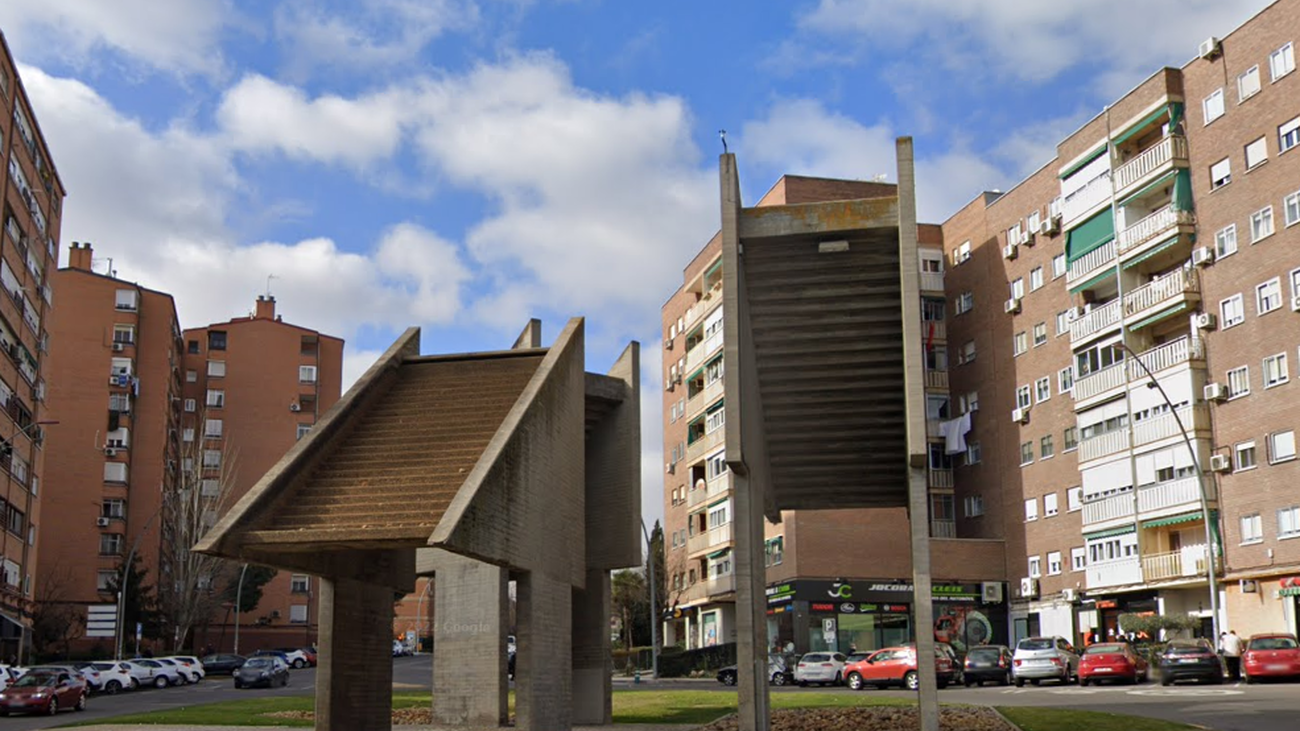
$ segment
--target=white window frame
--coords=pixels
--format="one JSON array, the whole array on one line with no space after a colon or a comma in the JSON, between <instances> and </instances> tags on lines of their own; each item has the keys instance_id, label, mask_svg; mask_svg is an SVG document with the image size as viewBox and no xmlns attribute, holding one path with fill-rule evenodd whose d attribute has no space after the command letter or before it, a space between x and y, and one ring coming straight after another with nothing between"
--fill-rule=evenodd
<instances>
[{"instance_id":1,"label":"white window frame","mask_svg":"<svg viewBox=\"0 0 1300 731\"><path fill-rule=\"evenodd\" d=\"M1255 469L1258 467L1256 444L1254 440L1249 440L1233 445L1233 473L1242 472ZM1247 460L1242 459L1242 454L1250 454L1249 464L1246 464Z\"/></svg>"},{"instance_id":2,"label":"white window frame","mask_svg":"<svg viewBox=\"0 0 1300 731\"><path fill-rule=\"evenodd\" d=\"M1017 387L1016 400L1017 408L1025 409L1032 406L1032 395L1031 386L1027 384Z\"/></svg>"},{"instance_id":3,"label":"white window frame","mask_svg":"<svg viewBox=\"0 0 1300 731\"><path fill-rule=\"evenodd\" d=\"M958 246L954 253L954 265L959 265L968 261L971 257L971 250L972 242L968 240Z\"/></svg>"},{"instance_id":4,"label":"white window frame","mask_svg":"<svg viewBox=\"0 0 1300 731\"><path fill-rule=\"evenodd\" d=\"M1086 570L1087 564L1087 551L1086 547L1075 547L1071 549L1071 572L1080 572Z\"/></svg>"},{"instance_id":5,"label":"white window frame","mask_svg":"<svg viewBox=\"0 0 1300 731\"><path fill-rule=\"evenodd\" d=\"M1295 65L1294 47L1291 41L1269 54L1269 59L1271 82L1275 82L1294 71Z\"/></svg>"},{"instance_id":6,"label":"white window frame","mask_svg":"<svg viewBox=\"0 0 1300 731\"><path fill-rule=\"evenodd\" d=\"M1066 254L1059 254L1054 256L1052 260L1053 274L1052 278L1055 280L1065 275L1068 268Z\"/></svg>"},{"instance_id":7,"label":"white window frame","mask_svg":"<svg viewBox=\"0 0 1300 731\"><path fill-rule=\"evenodd\" d=\"M1284 221L1284 226L1289 227L1300 222L1300 191L1296 191L1284 197L1283 201Z\"/></svg>"},{"instance_id":8,"label":"white window frame","mask_svg":"<svg viewBox=\"0 0 1300 731\"><path fill-rule=\"evenodd\" d=\"M226 362L223 360L209 360L207 363L207 376L211 378L220 377L224 377L226 374Z\"/></svg>"},{"instance_id":9,"label":"white window frame","mask_svg":"<svg viewBox=\"0 0 1300 731\"><path fill-rule=\"evenodd\" d=\"M1261 316L1276 311L1282 307L1282 289L1279 277L1275 277L1256 286L1257 315Z\"/></svg>"},{"instance_id":10,"label":"white window frame","mask_svg":"<svg viewBox=\"0 0 1300 731\"><path fill-rule=\"evenodd\" d=\"M1043 268L1041 265L1033 268L1030 272L1029 284L1031 292L1036 291L1044 286L1044 277Z\"/></svg>"},{"instance_id":11,"label":"white window frame","mask_svg":"<svg viewBox=\"0 0 1300 731\"><path fill-rule=\"evenodd\" d=\"M1034 451L1032 439L1031 441L1021 443L1020 448L1020 466L1023 467L1032 465L1034 461Z\"/></svg>"},{"instance_id":12,"label":"white window frame","mask_svg":"<svg viewBox=\"0 0 1300 731\"><path fill-rule=\"evenodd\" d=\"M1287 359L1287 353L1283 352L1263 358L1262 364L1263 387L1267 389L1282 385L1288 382L1289 378Z\"/></svg>"},{"instance_id":13,"label":"white window frame","mask_svg":"<svg viewBox=\"0 0 1300 731\"><path fill-rule=\"evenodd\" d=\"M1236 253L1238 249L1236 223L1228 225L1216 232L1215 237L1215 259L1221 259Z\"/></svg>"},{"instance_id":14,"label":"white window frame","mask_svg":"<svg viewBox=\"0 0 1300 731\"><path fill-rule=\"evenodd\" d=\"M1044 495L1043 499L1044 517L1053 517L1059 514L1059 509L1058 494L1055 492Z\"/></svg>"},{"instance_id":15,"label":"white window frame","mask_svg":"<svg viewBox=\"0 0 1300 731\"><path fill-rule=\"evenodd\" d=\"M1041 404L1050 400L1051 396L1051 390L1050 377L1043 377L1036 380L1034 385L1035 399L1036 403Z\"/></svg>"},{"instance_id":16,"label":"white window frame","mask_svg":"<svg viewBox=\"0 0 1300 731\"><path fill-rule=\"evenodd\" d=\"M1047 343L1048 339L1046 322L1035 323L1033 327L1033 331L1032 344L1034 348L1039 347Z\"/></svg>"},{"instance_id":17,"label":"white window frame","mask_svg":"<svg viewBox=\"0 0 1300 731\"><path fill-rule=\"evenodd\" d=\"M188 413L194 413L196 410L196 400L191 398L184 400L184 411Z\"/></svg>"},{"instance_id":18,"label":"white window frame","mask_svg":"<svg viewBox=\"0 0 1300 731\"><path fill-rule=\"evenodd\" d=\"M1022 355L1028 351L1029 343L1028 334L1024 331L1016 333L1013 337L1013 356L1018 356Z\"/></svg>"},{"instance_id":19,"label":"white window frame","mask_svg":"<svg viewBox=\"0 0 1300 731\"><path fill-rule=\"evenodd\" d=\"M225 402L225 391L221 389L208 389L206 393L205 405L214 408L224 408Z\"/></svg>"},{"instance_id":20,"label":"white window frame","mask_svg":"<svg viewBox=\"0 0 1300 731\"><path fill-rule=\"evenodd\" d=\"M1245 320L1243 297L1241 293L1237 293L1220 301L1220 328L1225 330L1240 324Z\"/></svg>"},{"instance_id":21,"label":"white window frame","mask_svg":"<svg viewBox=\"0 0 1300 731\"><path fill-rule=\"evenodd\" d=\"M1231 183L1231 159L1226 157L1211 165L1209 169L1211 190L1217 190Z\"/></svg>"},{"instance_id":22,"label":"white window frame","mask_svg":"<svg viewBox=\"0 0 1300 731\"><path fill-rule=\"evenodd\" d=\"M1296 443L1294 430L1285 430L1271 433L1266 436L1269 464L1278 464L1296 459Z\"/></svg>"},{"instance_id":23,"label":"white window frame","mask_svg":"<svg viewBox=\"0 0 1300 731\"><path fill-rule=\"evenodd\" d=\"M316 366L312 365L299 365L299 383L316 383L318 375L318 370Z\"/></svg>"},{"instance_id":24,"label":"white window frame","mask_svg":"<svg viewBox=\"0 0 1300 731\"><path fill-rule=\"evenodd\" d=\"M1279 154L1283 153L1294 147L1300 143L1300 115L1278 126L1278 144Z\"/></svg>"},{"instance_id":25,"label":"white window frame","mask_svg":"<svg viewBox=\"0 0 1300 731\"><path fill-rule=\"evenodd\" d=\"M1062 574L1062 554L1058 551L1054 551L1047 554L1047 575L1054 576Z\"/></svg>"},{"instance_id":26,"label":"white window frame","mask_svg":"<svg viewBox=\"0 0 1300 731\"><path fill-rule=\"evenodd\" d=\"M1229 400L1249 395L1250 391L1250 378L1248 366L1244 365L1227 371L1225 382L1228 386Z\"/></svg>"},{"instance_id":27,"label":"white window frame","mask_svg":"<svg viewBox=\"0 0 1300 731\"><path fill-rule=\"evenodd\" d=\"M1024 277L1018 277L1010 283L1010 296L1014 299L1023 299L1025 294Z\"/></svg>"},{"instance_id":28,"label":"white window frame","mask_svg":"<svg viewBox=\"0 0 1300 731\"><path fill-rule=\"evenodd\" d=\"M1258 94L1262 88L1259 65L1255 65L1243 72L1237 76L1237 85L1239 96L1239 104Z\"/></svg>"},{"instance_id":29,"label":"white window frame","mask_svg":"<svg viewBox=\"0 0 1300 731\"><path fill-rule=\"evenodd\" d=\"M1082 509L1082 487L1076 486L1067 489L1067 511L1072 512L1077 511Z\"/></svg>"},{"instance_id":30,"label":"white window frame","mask_svg":"<svg viewBox=\"0 0 1300 731\"><path fill-rule=\"evenodd\" d=\"M1073 366L1067 366L1058 372L1058 393L1064 394L1068 393L1072 393L1074 384L1073 370Z\"/></svg>"},{"instance_id":31,"label":"white window frame","mask_svg":"<svg viewBox=\"0 0 1300 731\"><path fill-rule=\"evenodd\" d=\"M1275 228L1272 207L1273 206L1269 205L1251 214L1251 243L1254 244L1270 236L1275 232Z\"/></svg>"},{"instance_id":32,"label":"white window frame","mask_svg":"<svg viewBox=\"0 0 1300 731\"><path fill-rule=\"evenodd\" d=\"M963 503L963 517L968 518L980 517L984 515L983 495L972 495L964 498Z\"/></svg>"},{"instance_id":33,"label":"white window frame","mask_svg":"<svg viewBox=\"0 0 1300 731\"><path fill-rule=\"evenodd\" d=\"M1203 99L1202 107L1203 109L1203 125L1208 125L1218 118L1223 116L1225 112L1224 92L1223 88L1219 88Z\"/></svg>"},{"instance_id":34,"label":"white window frame","mask_svg":"<svg viewBox=\"0 0 1300 731\"><path fill-rule=\"evenodd\" d=\"M1247 545L1263 543L1262 525L1262 516L1259 512L1246 515L1242 515L1239 521L1241 536L1240 545Z\"/></svg>"},{"instance_id":35,"label":"white window frame","mask_svg":"<svg viewBox=\"0 0 1300 731\"><path fill-rule=\"evenodd\" d=\"M1244 153L1246 165L1246 170L1254 169L1268 160L1267 138L1262 136L1244 146Z\"/></svg>"},{"instance_id":36,"label":"white window frame","mask_svg":"<svg viewBox=\"0 0 1300 731\"><path fill-rule=\"evenodd\" d=\"M1278 532L1277 537L1280 539L1290 538L1300 536L1300 506L1291 506L1277 510L1278 522Z\"/></svg>"},{"instance_id":37,"label":"white window frame","mask_svg":"<svg viewBox=\"0 0 1300 731\"><path fill-rule=\"evenodd\" d=\"M1041 578L1042 574L1041 557L1037 555L1028 557L1027 562L1027 571L1029 578Z\"/></svg>"}]
</instances>

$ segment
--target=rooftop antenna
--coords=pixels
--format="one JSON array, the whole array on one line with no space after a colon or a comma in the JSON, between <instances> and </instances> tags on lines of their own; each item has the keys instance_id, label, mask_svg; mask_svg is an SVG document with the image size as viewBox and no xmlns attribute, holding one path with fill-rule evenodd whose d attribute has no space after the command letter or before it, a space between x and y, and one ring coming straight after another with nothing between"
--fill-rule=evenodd
<instances>
[{"instance_id":1,"label":"rooftop antenna","mask_svg":"<svg viewBox=\"0 0 1300 731\"><path fill-rule=\"evenodd\" d=\"M272 297L271 290L271 281L279 276L272 274L268 274L267 279L266 293L265 295L268 299Z\"/></svg>"},{"instance_id":2,"label":"rooftop antenna","mask_svg":"<svg viewBox=\"0 0 1300 731\"><path fill-rule=\"evenodd\" d=\"M106 258L92 259L92 271L94 266L94 262L97 261L101 262L107 261L108 265L106 275L112 278L116 278L117 271L113 267L113 257L104 257Z\"/></svg>"},{"instance_id":3,"label":"rooftop antenna","mask_svg":"<svg viewBox=\"0 0 1300 731\"><path fill-rule=\"evenodd\" d=\"M725 129L720 129L719 134L724 150L724 154L728 154L728 149L727 145L726 134L727 134Z\"/></svg>"}]
</instances>

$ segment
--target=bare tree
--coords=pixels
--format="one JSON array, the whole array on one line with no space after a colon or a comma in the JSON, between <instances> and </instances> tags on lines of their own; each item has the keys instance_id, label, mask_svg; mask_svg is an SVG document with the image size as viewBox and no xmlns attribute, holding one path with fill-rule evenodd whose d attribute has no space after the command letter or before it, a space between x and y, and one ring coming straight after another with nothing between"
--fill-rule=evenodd
<instances>
[{"instance_id":1,"label":"bare tree","mask_svg":"<svg viewBox=\"0 0 1300 731\"><path fill-rule=\"evenodd\" d=\"M160 607L166 624L170 627L174 651L180 651L186 643L193 628L208 621L221 604L220 584L231 579L236 567L231 561L195 552L191 549L234 502L234 489L237 472L237 454L226 434L219 412L204 411L197 413L193 423L184 424L186 431L172 485L164 489L162 559L159 581Z\"/></svg>"},{"instance_id":2,"label":"bare tree","mask_svg":"<svg viewBox=\"0 0 1300 731\"><path fill-rule=\"evenodd\" d=\"M71 641L83 635L86 620L84 604L74 602L70 599L73 582L73 572L70 566L56 562L52 565L42 567L37 585L36 601L32 604L32 639L36 652L45 656L50 656L61 650L64 657L68 657Z\"/></svg>"}]
</instances>

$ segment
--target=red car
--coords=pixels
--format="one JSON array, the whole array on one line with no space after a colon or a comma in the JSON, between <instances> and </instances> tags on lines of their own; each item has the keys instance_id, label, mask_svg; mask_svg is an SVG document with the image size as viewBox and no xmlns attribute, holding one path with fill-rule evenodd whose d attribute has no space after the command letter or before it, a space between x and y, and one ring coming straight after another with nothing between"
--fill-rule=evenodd
<instances>
[{"instance_id":1,"label":"red car","mask_svg":"<svg viewBox=\"0 0 1300 731\"><path fill-rule=\"evenodd\" d=\"M860 690L868 686L884 687L898 685L910 690L917 690L919 686L915 645L908 645L881 649L869 655L863 660L844 666L843 676L848 687L854 690ZM955 678L955 667L945 652L935 649L936 680L938 688L944 688Z\"/></svg>"},{"instance_id":2,"label":"red car","mask_svg":"<svg viewBox=\"0 0 1300 731\"><path fill-rule=\"evenodd\" d=\"M1081 687L1108 679L1134 684L1147 681L1149 671L1147 661L1135 653L1131 646L1126 643L1099 643L1087 647L1080 658L1078 669L1078 679Z\"/></svg>"},{"instance_id":3,"label":"red car","mask_svg":"<svg viewBox=\"0 0 1300 731\"><path fill-rule=\"evenodd\" d=\"M73 708L79 711L85 710L88 691L87 684L83 678L68 672L50 673L33 671L21 677L0 694L0 716L7 716L14 712L54 714L61 708Z\"/></svg>"},{"instance_id":4,"label":"red car","mask_svg":"<svg viewBox=\"0 0 1300 731\"><path fill-rule=\"evenodd\" d=\"M1241 662L1241 668L1247 683L1251 683L1261 678L1270 677L1300 677L1300 647L1294 634L1254 634L1249 640Z\"/></svg>"}]
</instances>

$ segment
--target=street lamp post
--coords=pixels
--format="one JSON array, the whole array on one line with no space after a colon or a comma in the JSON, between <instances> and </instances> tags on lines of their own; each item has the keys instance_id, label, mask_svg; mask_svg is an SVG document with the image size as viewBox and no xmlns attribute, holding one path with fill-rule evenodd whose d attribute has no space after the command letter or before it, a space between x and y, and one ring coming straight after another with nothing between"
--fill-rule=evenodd
<instances>
[{"instance_id":1,"label":"street lamp post","mask_svg":"<svg viewBox=\"0 0 1300 731\"><path fill-rule=\"evenodd\" d=\"M1218 603L1218 585L1216 573L1216 547L1212 527L1204 472L1189 433L1185 427L1172 401L1154 374L1129 346L1121 340L1118 344L1125 352L1128 359L1137 363L1148 379L1148 386L1156 388L1169 408L1189 452L1196 475L1200 504L1205 527L1207 560L1206 565L1206 575L1209 588L1212 625L1212 638L1216 643L1220 630L1220 621Z\"/></svg>"},{"instance_id":2,"label":"street lamp post","mask_svg":"<svg viewBox=\"0 0 1300 731\"><path fill-rule=\"evenodd\" d=\"M162 511L163 508L161 504L158 509L151 515L133 541L125 562L123 566L118 588L118 604L117 609L115 659L122 660L122 647L124 643L125 631L125 608L126 598L129 587L129 577L134 557L140 541L152 523ZM138 636L137 638L137 652L138 650Z\"/></svg>"},{"instance_id":3,"label":"street lamp post","mask_svg":"<svg viewBox=\"0 0 1300 731\"><path fill-rule=\"evenodd\" d=\"M431 592L433 585L432 580L426 579L425 589L421 592L417 602L416 631L417 631L416 652L418 652L421 647L424 634L423 611L422 607L425 599Z\"/></svg>"},{"instance_id":4,"label":"street lamp post","mask_svg":"<svg viewBox=\"0 0 1300 731\"><path fill-rule=\"evenodd\" d=\"M658 658L659 654L658 625L659 619L656 607L655 555L651 537L642 519L641 526L646 542L649 570L650 623L652 635L652 679L658 680Z\"/></svg>"},{"instance_id":5,"label":"street lamp post","mask_svg":"<svg viewBox=\"0 0 1300 731\"><path fill-rule=\"evenodd\" d=\"M233 654L239 655L240 612L242 601L242 587L248 564L244 563L241 569L239 580L237 586L237 594L234 612L235 616L235 622Z\"/></svg>"}]
</instances>

